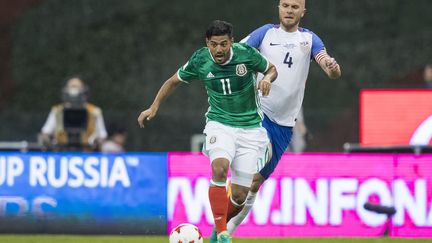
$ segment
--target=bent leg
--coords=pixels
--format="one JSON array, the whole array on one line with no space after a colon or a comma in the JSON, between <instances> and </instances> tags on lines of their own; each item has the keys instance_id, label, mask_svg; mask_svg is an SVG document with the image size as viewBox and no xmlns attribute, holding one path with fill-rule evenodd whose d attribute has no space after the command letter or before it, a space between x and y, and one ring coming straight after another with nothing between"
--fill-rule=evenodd
<instances>
[{"instance_id":1,"label":"bent leg","mask_svg":"<svg viewBox=\"0 0 432 243\"><path fill-rule=\"evenodd\" d=\"M226 226L226 222L228 203L226 188L227 173L231 162L235 154L236 145L235 144L235 129L214 121L209 121L206 125L204 132L206 135L206 140L203 147L203 153L211 160L212 176L211 185L209 189L209 198L217 232L220 233L227 230Z\"/></svg>"},{"instance_id":2,"label":"bent leg","mask_svg":"<svg viewBox=\"0 0 432 243\"><path fill-rule=\"evenodd\" d=\"M209 199L216 227L216 231L219 233L227 230L226 221L227 221L228 201L226 194L226 184L227 174L229 166L229 161L224 158L218 158L212 161L212 177L211 184L209 188Z\"/></svg>"},{"instance_id":3,"label":"bent leg","mask_svg":"<svg viewBox=\"0 0 432 243\"><path fill-rule=\"evenodd\" d=\"M243 221L247 216L252 208L256 197L256 195L261 185L264 183L265 179L258 173L255 173L251 189L249 191L245 200L242 208L240 212L239 212L233 217L232 218L228 217L229 222L228 222L227 226L228 232L229 232L231 236L235 231L237 228Z\"/></svg>"},{"instance_id":4,"label":"bent leg","mask_svg":"<svg viewBox=\"0 0 432 243\"><path fill-rule=\"evenodd\" d=\"M253 182L250 190L247 196L245 204L242 210L238 215L231 219L228 223L228 230L230 234L233 234L236 229L241 223L245 219L252 208L254 202L258 191L261 186L268 177L272 174L278 163L281 157L285 151L291 139L292 133L292 127L287 127L281 126L272 121L266 116L263 121L263 125L266 129L267 133L271 143L271 158L259 172L254 175Z\"/></svg>"},{"instance_id":5,"label":"bent leg","mask_svg":"<svg viewBox=\"0 0 432 243\"><path fill-rule=\"evenodd\" d=\"M232 194L229 198L228 203L228 210L227 221L228 221L233 217L237 215L242 209L244 205L247 195L248 192L250 188L248 187L243 186L235 184L231 185Z\"/></svg>"}]
</instances>

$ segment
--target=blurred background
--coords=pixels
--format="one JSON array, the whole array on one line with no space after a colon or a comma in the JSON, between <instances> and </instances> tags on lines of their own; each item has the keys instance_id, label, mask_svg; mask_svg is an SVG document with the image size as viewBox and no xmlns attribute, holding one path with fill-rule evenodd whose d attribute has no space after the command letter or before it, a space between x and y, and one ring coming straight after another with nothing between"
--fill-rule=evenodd
<instances>
[{"instance_id":1,"label":"blurred background","mask_svg":"<svg viewBox=\"0 0 432 243\"><path fill-rule=\"evenodd\" d=\"M207 95L201 83L183 85L162 105L157 117L140 129L137 123L138 114L150 105L163 82L188 60L193 51L205 45L204 31L213 19L222 19L233 23L235 40L239 41L257 28L267 23L278 23L277 0L162 1L158 0L0 0L0 233L125 234L166 235L178 224L188 222L198 226L207 237L214 224L207 196L210 171L207 158L198 153L176 153L199 150L207 107ZM307 83L303 112L306 129L306 152L337 152L333 153L286 153L273 176L262 186L266 196L259 197L257 209L239 235L245 237L373 237L385 235L392 237L432 237L432 153L432 106L432 0L306 0L307 13L300 24L321 37L330 53L342 67L342 79L330 80L314 62L311 67ZM64 90L66 80L77 75L88 85L86 96L102 110L105 126L94 140L109 138L100 150L119 153L50 153L50 147L41 147L41 131L53 106L68 98L71 103L82 100L84 96L76 96L76 89ZM89 151L78 137L91 128L82 126L83 117L93 126L99 110L92 108L95 113L85 112L80 102L78 111L63 107L63 124L80 148L74 151ZM366 153L362 154L338 153L355 151L368 152L367 144L390 154ZM378 206L392 206L392 213L367 209L368 202ZM29 150L42 151L41 153L25 153Z\"/></svg>"},{"instance_id":2,"label":"blurred background","mask_svg":"<svg viewBox=\"0 0 432 243\"><path fill-rule=\"evenodd\" d=\"M233 23L236 40L240 40L253 30L266 23L278 23L276 3L268 1L246 0L195 1L189 0L169 1L145 0L76 0L72 1L44 0L1 0L0 10L0 141L35 141L52 105L61 101L61 90L68 76L79 74L90 87L90 101L98 105L103 111L106 124L113 122L121 123L126 129L128 136L125 147L129 151L189 151L191 135L202 133L205 121L204 114L207 108L206 92L201 84L183 85L161 108L158 117L149 123L145 129L139 129L136 120L139 113L150 104L163 81L174 73L189 57L194 50L204 45L204 33L207 26L213 19L222 19ZM342 66L343 74L341 80L329 80L316 64L311 65L304 105L304 116L310 135L306 151L342 151L344 142L359 142L359 90L366 88L425 88L422 73L425 65L432 62L432 2L428 0L361 0L321 0L307 2L307 14L300 25L312 30L322 38L330 54L334 56Z\"/></svg>"}]
</instances>

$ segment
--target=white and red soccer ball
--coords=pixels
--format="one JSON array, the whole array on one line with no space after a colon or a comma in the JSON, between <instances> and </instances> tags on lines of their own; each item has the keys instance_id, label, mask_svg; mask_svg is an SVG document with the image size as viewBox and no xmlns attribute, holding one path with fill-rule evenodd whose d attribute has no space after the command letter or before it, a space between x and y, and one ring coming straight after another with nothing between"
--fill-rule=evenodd
<instances>
[{"instance_id":1,"label":"white and red soccer ball","mask_svg":"<svg viewBox=\"0 0 432 243\"><path fill-rule=\"evenodd\" d=\"M199 229L194 225L186 223L182 223L184 224L180 224L173 229L170 234L169 239L169 243L203 243L203 238L201 233Z\"/></svg>"}]
</instances>

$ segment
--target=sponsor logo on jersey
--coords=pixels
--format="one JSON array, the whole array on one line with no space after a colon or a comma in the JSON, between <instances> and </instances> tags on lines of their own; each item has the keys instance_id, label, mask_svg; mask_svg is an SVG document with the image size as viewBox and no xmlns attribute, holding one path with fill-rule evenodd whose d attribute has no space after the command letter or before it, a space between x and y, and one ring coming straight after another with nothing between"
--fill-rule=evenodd
<instances>
[{"instance_id":1,"label":"sponsor logo on jersey","mask_svg":"<svg viewBox=\"0 0 432 243\"><path fill-rule=\"evenodd\" d=\"M236 66L236 74L239 76L243 76L247 74L247 69L245 65L246 64L239 64L237 65Z\"/></svg>"},{"instance_id":2,"label":"sponsor logo on jersey","mask_svg":"<svg viewBox=\"0 0 432 243\"><path fill-rule=\"evenodd\" d=\"M211 143L209 144L214 144L216 141L216 137L214 136L212 136L209 141Z\"/></svg>"},{"instance_id":3,"label":"sponsor logo on jersey","mask_svg":"<svg viewBox=\"0 0 432 243\"><path fill-rule=\"evenodd\" d=\"M209 72L207 76L207 78L214 78L215 76L211 73L213 72Z\"/></svg>"}]
</instances>

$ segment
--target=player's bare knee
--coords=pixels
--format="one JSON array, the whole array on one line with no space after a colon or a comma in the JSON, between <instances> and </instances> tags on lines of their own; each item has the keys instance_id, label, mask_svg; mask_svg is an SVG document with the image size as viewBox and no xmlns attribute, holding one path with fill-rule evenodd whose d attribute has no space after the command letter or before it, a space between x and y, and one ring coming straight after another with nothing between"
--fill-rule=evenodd
<instances>
[{"instance_id":1,"label":"player's bare knee","mask_svg":"<svg viewBox=\"0 0 432 243\"><path fill-rule=\"evenodd\" d=\"M227 179L227 169L226 169L222 167L217 167L212 169L212 178L214 181L225 182Z\"/></svg>"},{"instance_id":2,"label":"player's bare knee","mask_svg":"<svg viewBox=\"0 0 432 243\"><path fill-rule=\"evenodd\" d=\"M227 178L228 168L229 168L229 164L228 160L222 159L217 159L213 161L211 166L212 168L212 178L214 181L225 182Z\"/></svg>"},{"instance_id":3,"label":"player's bare knee","mask_svg":"<svg viewBox=\"0 0 432 243\"><path fill-rule=\"evenodd\" d=\"M259 190L262 184L263 183L261 183L258 181L254 181L252 185L251 184L251 188L250 191L254 193L257 193Z\"/></svg>"},{"instance_id":4,"label":"player's bare knee","mask_svg":"<svg viewBox=\"0 0 432 243\"><path fill-rule=\"evenodd\" d=\"M251 186L251 187L250 191L254 193L257 193L260 187L264 182L265 181L264 177L260 176L262 175L258 173L254 175L253 182Z\"/></svg>"},{"instance_id":5,"label":"player's bare knee","mask_svg":"<svg viewBox=\"0 0 432 243\"><path fill-rule=\"evenodd\" d=\"M220 165L212 165L212 178L214 181L218 181L223 182L221 181L226 181L228 172L228 167L227 167Z\"/></svg>"},{"instance_id":6,"label":"player's bare knee","mask_svg":"<svg viewBox=\"0 0 432 243\"><path fill-rule=\"evenodd\" d=\"M257 183L253 183L251 187L251 190L250 191L254 193L257 193L260 187L261 186Z\"/></svg>"}]
</instances>

